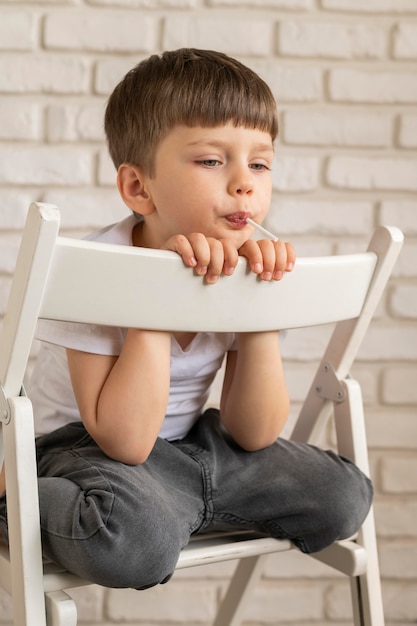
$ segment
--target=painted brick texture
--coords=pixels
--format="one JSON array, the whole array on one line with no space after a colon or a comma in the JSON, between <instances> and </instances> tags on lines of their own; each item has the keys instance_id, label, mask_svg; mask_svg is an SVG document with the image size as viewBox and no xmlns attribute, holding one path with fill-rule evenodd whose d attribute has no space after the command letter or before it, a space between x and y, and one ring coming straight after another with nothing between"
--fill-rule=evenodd
<instances>
[{"instance_id":1,"label":"painted brick texture","mask_svg":"<svg viewBox=\"0 0 417 626\"><path fill-rule=\"evenodd\" d=\"M273 171L273 204L267 226L295 243L299 256L362 250L377 224L399 225L406 237L404 249L352 373L363 386L372 473L387 626L407 626L417 621L417 240L417 0L129 0L0 0L0 317L4 311L27 206L33 200L55 203L61 208L63 232L79 236L123 217L127 213L115 189L115 173L105 146L102 122L106 97L125 72L146 55L166 49L187 46L221 49L253 67L271 86L280 108L281 128ZM72 590L78 607L80 625L199 626L210 623L235 565L230 563L176 573L169 585L143 592L94 587ZM269 557L261 583L249 601L245 620L249 626L352 626L348 584L325 566L295 553ZM292 421L307 389L329 332L323 328L289 335L283 347L290 392L293 400ZM0 593L0 625L11 625L10 598Z\"/></svg>"}]
</instances>

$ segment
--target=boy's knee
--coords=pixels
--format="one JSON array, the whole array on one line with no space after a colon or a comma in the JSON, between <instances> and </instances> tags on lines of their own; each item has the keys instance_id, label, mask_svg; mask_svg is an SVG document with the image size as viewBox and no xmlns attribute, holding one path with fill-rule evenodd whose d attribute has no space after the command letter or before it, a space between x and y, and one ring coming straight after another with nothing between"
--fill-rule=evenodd
<instances>
[{"instance_id":1,"label":"boy's knee","mask_svg":"<svg viewBox=\"0 0 417 626\"><path fill-rule=\"evenodd\" d=\"M348 538L355 534L360 528L368 513L372 502L373 494L372 484L368 477L364 474L349 460L341 458L340 471L336 473L328 483L326 491L326 504L322 511L322 531L329 545L335 541Z\"/></svg>"},{"instance_id":2,"label":"boy's knee","mask_svg":"<svg viewBox=\"0 0 417 626\"><path fill-rule=\"evenodd\" d=\"M354 465L346 460L347 467L348 471L344 481L343 491L336 491L336 503L334 507L335 524L338 528L339 534L339 539L348 538L357 532L365 519L372 504L373 492L371 480Z\"/></svg>"},{"instance_id":3,"label":"boy's knee","mask_svg":"<svg viewBox=\"0 0 417 626\"><path fill-rule=\"evenodd\" d=\"M145 589L166 582L172 575L178 559L180 549L172 539L168 540L168 534L163 542L158 537L143 544L139 537L136 545L129 545L126 550L121 550L119 545L108 549L103 547L99 556L95 550L93 557L89 559L89 574L88 578L104 586L118 588L124 588Z\"/></svg>"},{"instance_id":4,"label":"boy's knee","mask_svg":"<svg viewBox=\"0 0 417 626\"><path fill-rule=\"evenodd\" d=\"M163 540L157 533L153 540L148 536L144 542L139 535L136 542L124 542L116 540L103 529L94 536L80 541L68 540L56 537L44 537L44 550L46 555L72 573L102 586L113 588L125 588L144 589L165 582L171 577L176 565L181 547L177 544L172 536L166 534Z\"/></svg>"}]
</instances>

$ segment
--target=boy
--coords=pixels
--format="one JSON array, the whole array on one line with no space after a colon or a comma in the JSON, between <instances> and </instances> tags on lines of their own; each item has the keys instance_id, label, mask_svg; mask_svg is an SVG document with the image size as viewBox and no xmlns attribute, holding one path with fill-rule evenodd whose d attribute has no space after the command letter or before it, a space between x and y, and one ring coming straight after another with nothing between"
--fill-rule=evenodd
<instances>
[{"instance_id":1,"label":"boy","mask_svg":"<svg viewBox=\"0 0 417 626\"><path fill-rule=\"evenodd\" d=\"M280 538L290 538L302 551L313 552L356 532L368 512L373 491L369 481L353 464L331 452L277 438L288 416L289 402L282 369L278 333L171 333L138 329L117 329L84 325L41 323L38 337L44 341L31 384L36 421L41 523L44 554L74 573L106 586L142 589L169 580L180 552L193 533L232 529L251 529ZM245 257L253 275L265 280L280 280L296 261L291 243L250 240L254 230L246 221L247 217L262 223L270 207L273 146L278 130L276 106L269 88L256 74L238 62L217 52L184 49L150 57L131 70L115 89L106 107L105 126L110 153L117 169L117 185L122 198L133 213L126 219L90 236L99 241L177 251L188 270L198 272L213 288L220 275L232 275L240 255ZM203 412L210 385L225 356L226 366L220 409ZM6 532L4 498L2 531Z\"/></svg>"}]
</instances>

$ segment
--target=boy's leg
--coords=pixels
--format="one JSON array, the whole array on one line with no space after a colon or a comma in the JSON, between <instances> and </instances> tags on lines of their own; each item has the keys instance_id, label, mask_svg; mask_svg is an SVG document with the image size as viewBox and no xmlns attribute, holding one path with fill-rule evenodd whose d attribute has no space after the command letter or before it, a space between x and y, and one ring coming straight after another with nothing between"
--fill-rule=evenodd
<instances>
[{"instance_id":1,"label":"boy's leg","mask_svg":"<svg viewBox=\"0 0 417 626\"><path fill-rule=\"evenodd\" d=\"M105 586L143 588L166 581L174 570L180 551L187 543L192 532L200 525L203 513L202 484L199 466L171 444L159 439L147 462L139 466L130 466L114 461L103 454L81 425L71 424L38 440L39 491L43 548L45 556L65 567L69 571Z\"/></svg>"},{"instance_id":2,"label":"boy's leg","mask_svg":"<svg viewBox=\"0 0 417 626\"><path fill-rule=\"evenodd\" d=\"M330 451L324 451L309 445L281 440L266 449L255 452L245 452L228 437L221 428L217 411L209 410L192 431L192 438L205 450L197 457L206 474L206 498L207 504L206 519L199 531L228 529L232 527L249 528L280 538L290 538L303 552L314 552L325 548L336 540L349 537L357 531L367 514L372 501L372 487L368 478L353 464Z\"/></svg>"}]
</instances>

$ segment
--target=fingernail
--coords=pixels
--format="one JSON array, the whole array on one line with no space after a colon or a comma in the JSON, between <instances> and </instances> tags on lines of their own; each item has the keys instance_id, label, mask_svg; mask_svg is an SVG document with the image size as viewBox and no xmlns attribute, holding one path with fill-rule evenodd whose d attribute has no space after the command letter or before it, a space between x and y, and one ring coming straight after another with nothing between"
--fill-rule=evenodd
<instances>
[{"instance_id":1,"label":"fingernail","mask_svg":"<svg viewBox=\"0 0 417 626\"><path fill-rule=\"evenodd\" d=\"M255 266L254 264L253 269L254 273L259 274L261 273L263 268L261 263L255 263Z\"/></svg>"},{"instance_id":2,"label":"fingernail","mask_svg":"<svg viewBox=\"0 0 417 626\"><path fill-rule=\"evenodd\" d=\"M200 275L205 275L207 272L207 266L196 267L196 272Z\"/></svg>"},{"instance_id":3,"label":"fingernail","mask_svg":"<svg viewBox=\"0 0 417 626\"><path fill-rule=\"evenodd\" d=\"M283 276L283 272L281 271L275 271L273 275L274 280L281 280Z\"/></svg>"}]
</instances>

